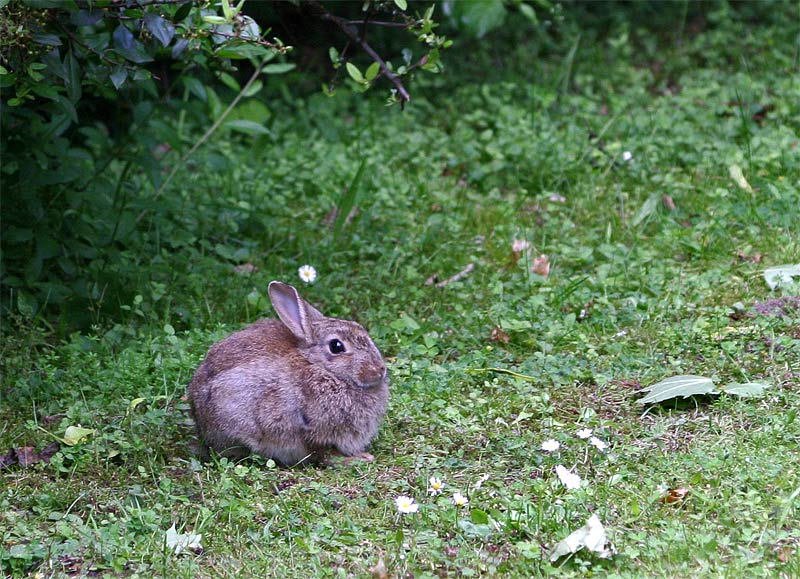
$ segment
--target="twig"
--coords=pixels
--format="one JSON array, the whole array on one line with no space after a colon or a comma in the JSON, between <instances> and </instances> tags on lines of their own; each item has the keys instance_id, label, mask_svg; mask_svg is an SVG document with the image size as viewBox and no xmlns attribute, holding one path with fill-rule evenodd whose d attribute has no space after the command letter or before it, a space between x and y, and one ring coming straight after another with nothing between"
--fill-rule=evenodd
<instances>
[{"instance_id":1,"label":"twig","mask_svg":"<svg viewBox=\"0 0 800 579\"><path fill-rule=\"evenodd\" d=\"M408 23L394 22L379 21L369 20L349 20L348 23L355 26L368 24L373 25L387 27L410 28L414 26L417 22L406 22Z\"/></svg>"},{"instance_id":2,"label":"twig","mask_svg":"<svg viewBox=\"0 0 800 579\"><path fill-rule=\"evenodd\" d=\"M270 42L261 38L247 38L240 35L221 32L217 30L209 30L207 35L215 35L230 39L235 39L240 40L249 44L254 44L268 48L284 54L289 51L292 47Z\"/></svg>"},{"instance_id":3,"label":"twig","mask_svg":"<svg viewBox=\"0 0 800 579\"><path fill-rule=\"evenodd\" d=\"M435 287L442 288L460 280L465 277L475 269L475 263L469 263L463 270L449 278L435 284Z\"/></svg>"},{"instance_id":4,"label":"twig","mask_svg":"<svg viewBox=\"0 0 800 579\"><path fill-rule=\"evenodd\" d=\"M400 98L401 106L405 103L410 101L410 96L399 77L392 72L388 67L386 63L377 53L358 33L355 27L347 20L329 13L320 3L315 0L311 3L322 13L322 18L330 21L337 25L351 40L359 45L374 61L378 63L382 73L395 87Z\"/></svg>"},{"instance_id":5,"label":"twig","mask_svg":"<svg viewBox=\"0 0 800 579\"><path fill-rule=\"evenodd\" d=\"M249 90L252 85L256 80L269 59L268 57L257 67L250 78L227 108L215 121L212 125L187 153L183 155L179 162L174 165L171 171L165 180L154 194L154 199L160 197L177 172L197 149L202 146L219 127L230 113ZM146 211L143 211L137 218L137 224L144 216Z\"/></svg>"}]
</instances>

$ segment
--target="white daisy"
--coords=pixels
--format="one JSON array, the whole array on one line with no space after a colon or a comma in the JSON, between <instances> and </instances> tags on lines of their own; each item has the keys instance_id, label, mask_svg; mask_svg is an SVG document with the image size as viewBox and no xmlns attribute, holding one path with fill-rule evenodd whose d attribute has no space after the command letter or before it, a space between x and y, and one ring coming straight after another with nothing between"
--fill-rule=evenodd
<instances>
[{"instance_id":1,"label":"white daisy","mask_svg":"<svg viewBox=\"0 0 800 579\"><path fill-rule=\"evenodd\" d=\"M298 273L300 279L306 283L313 283L316 279L317 273L314 267L310 265L304 265L299 268Z\"/></svg>"},{"instance_id":2,"label":"white daisy","mask_svg":"<svg viewBox=\"0 0 800 579\"><path fill-rule=\"evenodd\" d=\"M560 447L560 443L554 439L548 439L543 442L541 446L542 450L546 452L553 452L557 451Z\"/></svg>"},{"instance_id":3,"label":"white daisy","mask_svg":"<svg viewBox=\"0 0 800 579\"><path fill-rule=\"evenodd\" d=\"M467 505L469 501L464 495L459 492L455 492L452 497L453 504L457 506L463 506Z\"/></svg>"},{"instance_id":4,"label":"white daisy","mask_svg":"<svg viewBox=\"0 0 800 579\"><path fill-rule=\"evenodd\" d=\"M412 514L417 512L419 508L419 505L415 503L414 498L402 495L395 498L395 501L398 511L403 514Z\"/></svg>"},{"instance_id":5,"label":"white daisy","mask_svg":"<svg viewBox=\"0 0 800 579\"><path fill-rule=\"evenodd\" d=\"M432 496L436 496L439 494L441 494L445 485L443 481L439 478L434 476L430 476L429 482L428 493Z\"/></svg>"},{"instance_id":6,"label":"white daisy","mask_svg":"<svg viewBox=\"0 0 800 579\"><path fill-rule=\"evenodd\" d=\"M594 436L592 436L589 441L589 442L599 450L604 451L608 446L605 442L598 438Z\"/></svg>"}]
</instances>

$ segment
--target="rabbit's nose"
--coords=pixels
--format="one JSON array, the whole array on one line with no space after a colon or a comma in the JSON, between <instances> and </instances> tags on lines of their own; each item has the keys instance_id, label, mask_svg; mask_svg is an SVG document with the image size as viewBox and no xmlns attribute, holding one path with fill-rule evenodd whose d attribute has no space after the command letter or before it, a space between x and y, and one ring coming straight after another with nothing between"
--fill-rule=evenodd
<instances>
[{"instance_id":1,"label":"rabbit's nose","mask_svg":"<svg viewBox=\"0 0 800 579\"><path fill-rule=\"evenodd\" d=\"M373 366L365 369L361 376L361 382L364 387L368 388L380 386L386 380L387 370L385 364L381 364L380 366Z\"/></svg>"}]
</instances>

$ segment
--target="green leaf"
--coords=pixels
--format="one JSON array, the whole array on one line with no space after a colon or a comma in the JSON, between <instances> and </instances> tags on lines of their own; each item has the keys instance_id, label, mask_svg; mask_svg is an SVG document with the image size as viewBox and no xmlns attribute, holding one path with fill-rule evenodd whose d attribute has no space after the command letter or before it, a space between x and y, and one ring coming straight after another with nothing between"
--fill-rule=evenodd
<instances>
[{"instance_id":1,"label":"green leaf","mask_svg":"<svg viewBox=\"0 0 800 579\"><path fill-rule=\"evenodd\" d=\"M337 204L338 213L334 225L334 237L338 236L348 216L356 204L359 193L361 180L366 166L366 160L362 159L356 172L346 191L345 191Z\"/></svg>"},{"instance_id":2,"label":"green leaf","mask_svg":"<svg viewBox=\"0 0 800 579\"><path fill-rule=\"evenodd\" d=\"M657 211L658 205L661 199L661 193L652 193L642 206L637 214L631 222L632 226L636 227Z\"/></svg>"},{"instance_id":3,"label":"green leaf","mask_svg":"<svg viewBox=\"0 0 800 579\"><path fill-rule=\"evenodd\" d=\"M355 65L350 62L346 62L346 68L348 73L352 79L358 83L363 84L365 80L362 74L359 69Z\"/></svg>"},{"instance_id":4,"label":"green leaf","mask_svg":"<svg viewBox=\"0 0 800 579\"><path fill-rule=\"evenodd\" d=\"M229 74L223 71L220 75L220 80L229 88L234 91L239 92L241 88L240 84Z\"/></svg>"},{"instance_id":5,"label":"green leaf","mask_svg":"<svg viewBox=\"0 0 800 579\"><path fill-rule=\"evenodd\" d=\"M269 129L258 123L242 119L225 122L224 126L242 133L253 135L258 135L271 134Z\"/></svg>"},{"instance_id":6,"label":"green leaf","mask_svg":"<svg viewBox=\"0 0 800 579\"><path fill-rule=\"evenodd\" d=\"M61 41L57 35L53 34L34 34L30 37L35 43L50 46L60 46L62 45Z\"/></svg>"},{"instance_id":7,"label":"green leaf","mask_svg":"<svg viewBox=\"0 0 800 579\"><path fill-rule=\"evenodd\" d=\"M746 383L731 383L721 388L722 392L741 397L760 397L764 395L764 390L770 387L770 384L761 382L748 382Z\"/></svg>"},{"instance_id":8,"label":"green leaf","mask_svg":"<svg viewBox=\"0 0 800 579\"><path fill-rule=\"evenodd\" d=\"M763 272L763 276L770 290L774 290L782 286L789 286L793 285L795 277L800 277L800 263L796 264L790 264L775 266L767 269Z\"/></svg>"},{"instance_id":9,"label":"green leaf","mask_svg":"<svg viewBox=\"0 0 800 579\"><path fill-rule=\"evenodd\" d=\"M81 69L79 64L72 51L73 50L69 50L66 55L64 60L65 84L67 91L67 96L72 103L77 103L80 99L82 95L81 80Z\"/></svg>"},{"instance_id":10,"label":"green leaf","mask_svg":"<svg viewBox=\"0 0 800 579\"><path fill-rule=\"evenodd\" d=\"M187 2L178 9L173 17L173 22L178 23L185 19L190 13L193 7L193 2Z\"/></svg>"},{"instance_id":11,"label":"green leaf","mask_svg":"<svg viewBox=\"0 0 800 579\"><path fill-rule=\"evenodd\" d=\"M206 87L197 77L185 75L181 79L185 87L193 94L202 101L205 102L207 99Z\"/></svg>"},{"instance_id":12,"label":"green leaf","mask_svg":"<svg viewBox=\"0 0 800 579\"><path fill-rule=\"evenodd\" d=\"M20 292L17 296L17 310L24 318L32 318L35 314L38 308L37 300L32 296L26 293Z\"/></svg>"},{"instance_id":13,"label":"green leaf","mask_svg":"<svg viewBox=\"0 0 800 579\"><path fill-rule=\"evenodd\" d=\"M203 21L210 24L226 24L229 22L225 18L217 16L208 15L201 17Z\"/></svg>"},{"instance_id":14,"label":"green leaf","mask_svg":"<svg viewBox=\"0 0 800 579\"><path fill-rule=\"evenodd\" d=\"M261 80L257 80L246 89L243 94L243 97L249 98L259 93L263 87L263 83Z\"/></svg>"},{"instance_id":15,"label":"green leaf","mask_svg":"<svg viewBox=\"0 0 800 579\"><path fill-rule=\"evenodd\" d=\"M215 54L221 58L227 58L236 60L258 58L270 54L267 48L258 45L228 42L219 47Z\"/></svg>"},{"instance_id":16,"label":"green leaf","mask_svg":"<svg viewBox=\"0 0 800 579\"><path fill-rule=\"evenodd\" d=\"M119 23L113 33L113 38L115 47L120 50L127 51L133 50L135 41L133 34L127 28L123 23Z\"/></svg>"},{"instance_id":17,"label":"green leaf","mask_svg":"<svg viewBox=\"0 0 800 579\"><path fill-rule=\"evenodd\" d=\"M473 523L478 524L482 524L484 525L489 524L489 515L485 511L478 509L472 509L470 514L470 518Z\"/></svg>"},{"instance_id":18,"label":"green leaf","mask_svg":"<svg viewBox=\"0 0 800 579\"><path fill-rule=\"evenodd\" d=\"M376 78L380 70L380 64L377 62L373 62L367 69L365 73L365 77L366 81L370 81L370 82Z\"/></svg>"},{"instance_id":19,"label":"green leaf","mask_svg":"<svg viewBox=\"0 0 800 579\"><path fill-rule=\"evenodd\" d=\"M270 64L263 67L262 72L268 74L282 74L292 70L297 66L293 63L273 63L275 64Z\"/></svg>"},{"instance_id":20,"label":"green leaf","mask_svg":"<svg viewBox=\"0 0 800 579\"><path fill-rule=\"evenodd\" d=\"M403 11L407 10L407 0L394 0L395 5L401 10Z\"/></svg>"},{"instance_id":21,"label":"green leaf","mask_svg":"<svg viewBox=\"0 0 800 579\"><path fill-rule=\"evenodd\" d=\"M537 16L535 10L528 4L522 1L519 6L520 13L524 15L534 26L539 24Z\"/></svg>"},{"instance_id":22,"label":"green leaf","mask_svg":"<svg viewBox=\"0 0 800 579\"><path fill-rule=\"evenodd\" d=\"M467 1L457 0L451 0L447 3L453 17L464 29L477 38L481 38L492 30L503 25L507 12L503 0L471 0Z\"/></svg>"},{"instance_id":23,"label":"green leaf","mask_svg":"<svg viewBox=\"0 0 800 579\"><path fill-rule=\"evenodd\" d=\"M638 401L641 404L646 404L655 403L681 396L685 398L695 395L716 394L715 386L712 380L706 377L693 375L681 375L668 378L648 387L643 389L644 392L649 392L649 394Z\"/></svg>"},{"instance_id":24,"label":"green leaf","mask_svg":"<svg viewBox=\"0 0 800 579\"><path fill-rule=\"evenodd\" d=\"M114 72L110 76L113 86L118 90L123 86L128 77L128 72L126 68L122 67L117 67Z\"/></svg>"},{"instance_id":25,"label":"green leaf","mask_svg":"<svg viewBox=\"0 0 800 579\"><path fill-rule=\"evenodd\" d=\"M486 524L476 524L467 520L458 520L458 526L467 536L480 538L484 539L488 537L492 534L492 527Z\"/></svg>"},{"instance_id":26,"label":"green leaf","mask_svg":"<svg viewBox=\"0 0 800 579\"><path fill-rule=\"evenodd\" d=\"M64 443L70 446L74 446L90 435L94 434L95 430L85 428L78 426L69 426L66 430L63 439Z\"/></svg>"},{"instance_id":27,"label":"green leaf","mask_svg":"<svg viewBox=\"0 0 800 579\"><path fill-rule=\"evenodd\" d=\"M169 45L175 34L175 26L170 22L158 15L152 12L146 12L144 15L144 22L147 29L153 36L160 41L163 46Z\"/></svg>"}]
</instances>

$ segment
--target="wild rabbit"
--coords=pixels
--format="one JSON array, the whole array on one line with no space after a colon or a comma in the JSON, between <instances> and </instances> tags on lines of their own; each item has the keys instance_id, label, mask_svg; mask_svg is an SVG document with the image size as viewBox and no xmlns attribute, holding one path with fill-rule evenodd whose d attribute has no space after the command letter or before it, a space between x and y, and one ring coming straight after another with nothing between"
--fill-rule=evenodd
<instances>
[{"instance_id":1,"label":"wild rabbit","mask_svg":"<svg viewBox=\"0 0 800 579\"><path fill-rule=\"evenodd\" d=\"M364 328L356 322L326 317L299 296L295 287L273 280L269 285L270 301L281 320L260 320L213 345L189 384L188 394L203 456L211 448L225 456L236 458L255 453L272 458L286 466L325 460L331 454L373 460L365 450L375 435L386 410L389 394L386 366L380 353Z\"/></svg>"}]
</instances>

